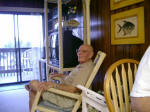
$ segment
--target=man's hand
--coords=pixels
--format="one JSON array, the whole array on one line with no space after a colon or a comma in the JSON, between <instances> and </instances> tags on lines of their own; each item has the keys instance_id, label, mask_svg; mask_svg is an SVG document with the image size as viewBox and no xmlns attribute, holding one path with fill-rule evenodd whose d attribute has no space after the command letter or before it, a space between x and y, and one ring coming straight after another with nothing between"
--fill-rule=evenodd
<instances>
[{"instance_id":1,"label":"man's hand","mask_svg":"<svg viewBox=\"0 0 150 112\"><path fill-rule=\"evenodd\" d=\"M43 82L39 83L39 90L44 91L45 91L49 88L50 88L54 87L55 83L49 82Z\"/></svg>"},{"instance_id":2,"label":"man's hand","mask_svg":"<svg viewBox=\"0 0 150 112\"><path fill-rule=\"evenodd\" d=\"M57 73L52 73L49 75L50 79L52 79L56 77L64 78L66 75Z\"/></svg>"}]
</instances>

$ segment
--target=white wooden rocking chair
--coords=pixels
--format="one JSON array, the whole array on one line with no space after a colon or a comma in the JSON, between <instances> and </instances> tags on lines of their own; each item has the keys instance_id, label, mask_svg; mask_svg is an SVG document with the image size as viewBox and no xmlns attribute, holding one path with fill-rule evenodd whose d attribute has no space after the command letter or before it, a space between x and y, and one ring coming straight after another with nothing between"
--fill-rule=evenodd
<instances>
[{"instance_id":1,"label":"white wooden rocking chair","mask_svg":"<svg viewBox=\"0 0 150 112\"><path fill-rule=\"evenodd\" d=\"M68 97L74 99L76 99L76 102L73 108L72 107L72 112L77 112L78 108L79 108L82 101L81 100L81 94L72 93L56 89L52 88L48 89L47 91L57 94ZM92 72L85 86L87 88L89 88L90 87L93 80L96 75L96 74L100 67L106 55L104 52L98 51L97 55L94 61L94 67ZM44 112L60 112L60 110L57 110L51 107L43 106L39 105L41 96L41 91L37 92L37 93L32 107L31 112L35 112L37 110Z\"/></svg>"}]
</instances>

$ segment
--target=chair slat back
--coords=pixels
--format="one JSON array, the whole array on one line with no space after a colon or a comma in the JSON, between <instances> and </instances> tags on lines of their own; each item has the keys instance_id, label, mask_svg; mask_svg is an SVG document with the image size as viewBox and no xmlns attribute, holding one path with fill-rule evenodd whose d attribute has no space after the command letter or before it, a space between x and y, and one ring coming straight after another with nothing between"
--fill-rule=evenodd
<instances>
[{"instance_id":1,"label":"chair slat back","mask_svg":"<svg viewBox=\"0 0 150 112\"><path fill-rule=\"evenodd\" d=\"M87 88L89 88L96 75L96 74L100 67L103 61L106 56L106 53L102 52L103 51L98 51L94 61L94 67L90 76L85 86Z\"/></svg>"},{"instance_id":2,"label":"chair slat back","mask_svg":"<svg viewBox=\"0 0 150 112\"><path fill-rule=\"evenodd\" d=\"M106 102L108 106L110 112L131 112L130 103L130 94L133 84L133 80L134 82L135 75L137 71L137 67L139 63L138 61L131 59L121 59L110 66L107 71L105 75L104 86L104 93L106 100Z\"/></svg>"}]
</instances>

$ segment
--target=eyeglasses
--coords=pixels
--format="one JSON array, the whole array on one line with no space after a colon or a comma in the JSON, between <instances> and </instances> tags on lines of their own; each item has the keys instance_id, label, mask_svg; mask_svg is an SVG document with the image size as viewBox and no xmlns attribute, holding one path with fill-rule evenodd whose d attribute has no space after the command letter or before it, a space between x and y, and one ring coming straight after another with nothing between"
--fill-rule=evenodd
<instances>
[{"instance_id":1,"label":"eyeglasses","mask_svg":"<svg viewBox=\"0 0 150 112\"><path fill-rule=\"evenodd\" d=\"M87 53L89 51L87 50L82 50L76 49L76 53L80 53L79 52L83 53Z\"/></svg>"}]
</instances>

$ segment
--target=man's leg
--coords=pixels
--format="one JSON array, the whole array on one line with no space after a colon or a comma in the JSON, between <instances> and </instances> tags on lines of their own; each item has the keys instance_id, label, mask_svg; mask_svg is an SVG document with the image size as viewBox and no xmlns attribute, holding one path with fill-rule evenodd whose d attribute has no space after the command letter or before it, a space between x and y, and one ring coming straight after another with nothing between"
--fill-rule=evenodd
<instances>
[{"instance_id":1,"label":"man's leg","mask_svg":"<svg viewBox=\"0 0 150 112\"><path fill-rule=\"evenodd\" d=\"M76 100L63 96L53 93L49 92L43 92L42 96L43 100L48 101L60 107L61 108L69 108L73 107L74 103L75 105Z\"/></svg>"},{"instance_id":2,"label":"man's leg","mask_svg":"<svg viewBox=\"0 0 150 112\"><path fill-rule=\"evenodd\" d=\"M137 112L150 112L150 97L131 97L131 106L132 110L136 111Z\"/></svg>"},{"instance_id":3,"label":"man's leg","mask_svg":"<svg viewBox=\"0 0 150 112\"><path fill-rule=\"evenodd\" d=\"M31 90L29 92L29 106L30 112L35 98L36 92Z\"/></svg>"},{"instance_id":4,"label":"man's leg","mask_svg":"<svg viewBox=\"0 0 150 112\"><path fill-rule=\"evenodd\" d=\"M30 84L25 86L25 87L29 92L29 109L31 110L33 102L34 102L35 97L36 93L38 90L39 81L35 80L34 80L30 82Z\"/></svg>"}]
</instances>

